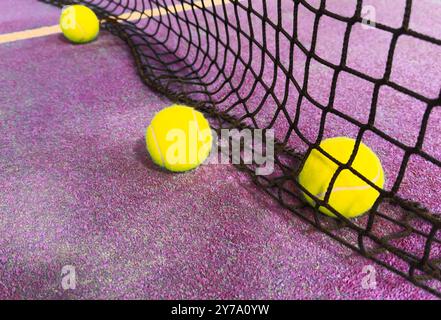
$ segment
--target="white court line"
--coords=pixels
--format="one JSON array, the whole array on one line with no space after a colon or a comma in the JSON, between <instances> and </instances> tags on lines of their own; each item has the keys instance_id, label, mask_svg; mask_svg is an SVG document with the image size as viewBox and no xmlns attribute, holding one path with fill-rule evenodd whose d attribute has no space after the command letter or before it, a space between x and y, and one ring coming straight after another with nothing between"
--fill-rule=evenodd
<instances>
[{"instance_id":1,"label":"white court line","mask_svg":"<svg viewBox=\"0 0 441 320\"><path fill-rule=\"evenodd\" d=\"M133 21L145 18L154 17L168 14L169 13L177 13L190 10L195 6L201 6L203 5L207 8L224 4L228 4L232 2L229 0L200 0L193 2L193 5L187 4L171 5L164 8L160 8L150 9L143 12L131 12L125 13L117 17L119 19L124 19L129 21ZM8 43L22 40L26 40L61 33L60 25L54 25L32 29L10 33L0 34L0 44Z\"/></svg>"}]
</instances>

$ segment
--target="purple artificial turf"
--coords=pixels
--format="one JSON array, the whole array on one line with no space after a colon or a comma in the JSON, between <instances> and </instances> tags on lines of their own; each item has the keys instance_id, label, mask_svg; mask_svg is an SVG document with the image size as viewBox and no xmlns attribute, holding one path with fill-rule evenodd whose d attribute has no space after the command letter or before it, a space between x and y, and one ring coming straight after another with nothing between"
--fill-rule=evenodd
<instances>
[{"instance_id":1,"label":"purple artificial turf","mask_svg":"<svg viewBox=\"0 0 441 320\"><path fill-rule=\"evenodd\" d=\"M22 31L28 29L37 28L53 24L58 22L60 10L58 8L45 5L41 2L30 0L2 0L0 5L1 7L1 14L0 33L4 33Z\"/></svg>"}]
</instances>

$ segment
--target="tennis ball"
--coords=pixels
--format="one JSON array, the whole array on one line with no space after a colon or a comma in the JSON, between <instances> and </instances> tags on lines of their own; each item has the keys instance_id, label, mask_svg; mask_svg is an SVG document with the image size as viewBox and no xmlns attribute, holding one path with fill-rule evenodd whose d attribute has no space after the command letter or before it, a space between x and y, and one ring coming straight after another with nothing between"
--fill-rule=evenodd
<instances>
[{"instance_id":1,"label":"tennis ball","mask_svg":"<svg viewBox=\"0 0 441 320\"><path fill-rule=\"evenodd\" d=\"M60 20L60 27L65 37L72 42L80 44L89 42L94 40L97 36L99 32L100 27L100 23L97 17L93 11L87 7L82 5L74 5L66 7L62 10Z\"/></svg>"},{"instance_id":2,"label":"tennis ball","mask_svg":"<svg viewBox=\"0 0 441 320\"><path fill-rule=\"evenodd\" d=\"M146 141L147 149L154 163L173 172L184 172L196 168L209 156L212 146L212 133L208 122L201 113L190 107L181 105L174 105L160 111L155 116L146 130Z\"/></svg>"},{"instance_id":3,"label":"tennis ball","mask_svg":"<svg viewBox=\"0 0 441 320\"><path fill-rule=\"evenodd\" d=\"M378 191L347 169L343 169L338 175L332 189L328 203L332 207L346 218L353 218L363 214L372 207L379 195ZM308 157L302 170L299 175L298 180L303 187L319 199L323 200L332 178L338 167L336 163L314 148ZM380 161L374 152L368 147L365 144L361 143L353 163L351 167L378 187L383 189L384 181L384 172ZM344 164L348 162L355 146L355 140L350 138L342 137L338 137L325 140L320 144L321 148L337 160ZM320 205L319 210L323 213L332 217L336 217L330 210ZM304 193L307 202L313 206L315 205L315 201Z\"/></svg>"}]
</instances>

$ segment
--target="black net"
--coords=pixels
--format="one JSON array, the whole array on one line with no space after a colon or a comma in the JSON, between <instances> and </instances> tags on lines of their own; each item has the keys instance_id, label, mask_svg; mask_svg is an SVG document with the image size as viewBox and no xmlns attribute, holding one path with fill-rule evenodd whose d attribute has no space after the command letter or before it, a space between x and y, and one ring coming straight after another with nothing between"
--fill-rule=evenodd
<instances>
[{"instance_id":1,"label":"black net","mask_svg":"<svg viewBox=\"0 0 441 320\"><path fill-rule=\"evenodd\" d=\"M441 95L441 34L435 34L433 22L440 16L441 8L436 2L404 0L386 1L276 0L209 0L201 1L179 0L42 0L60 6L75 3L86 4L102 18L104 27L127 43L132 52L142 81L172 99L198 108L208 114L215 129L230 128L273 129L276 137L274 174L256 175L256 163L241 162L237 167L249 173L257 185L298 216L334 239L440 297L441 227L438 177L441 173L439 134ZM326 137L347 135L357 140L355 150L361 141L374 148L384 162L387 182L382 190L367 179L365 181L381 193L372 210L360 218L349 220L331 208L326 200L316 199L316 208L306 205L301 192L307 192L296 180L308 154ZM390 19L379 16L377 22L365 18L375 6L366 6L367 2L383 6ZM316 209L323 205L336 214L337 219L325 216ZM339 170L350 169L351 162L339 165Z\"/></svg>"}]
</instances>

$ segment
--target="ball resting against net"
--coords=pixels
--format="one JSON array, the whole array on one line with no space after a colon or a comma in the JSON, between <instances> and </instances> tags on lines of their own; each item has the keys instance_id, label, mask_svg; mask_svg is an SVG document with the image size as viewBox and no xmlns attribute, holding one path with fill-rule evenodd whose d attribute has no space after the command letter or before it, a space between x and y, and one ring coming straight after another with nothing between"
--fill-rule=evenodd
<instances>
[{"instance_id":1,"label":"ball resting against net","mask_svg":"<svg viewBox=\"0 0 441 320\"><path fill-rule=\"evenodd\" d=\"M339 173L332 187L328 204L346 218L353 218L361 215L366 212L372 207L379 195L379 191L357 176L348 169L344 169ZM300 184L309 192L319 199L324 200L327 191L333 177L339 166L332 160L317 149L313 149L307 159L298 179ZM380 160L372 150L361 142L359 148L351 167L378 187L383 189L384 183L384 172ZM356 140L344 137L338 137L325 140L319 146L331 156L343 164L348 162L353 152ZM331 211L323 206L319 206L319 211L332 217L336 217ZM315 207L315 201L304 192L304 196L308 203Z\"/></svg>"}]
</instances>

